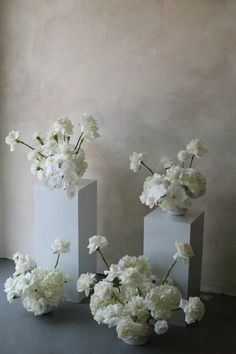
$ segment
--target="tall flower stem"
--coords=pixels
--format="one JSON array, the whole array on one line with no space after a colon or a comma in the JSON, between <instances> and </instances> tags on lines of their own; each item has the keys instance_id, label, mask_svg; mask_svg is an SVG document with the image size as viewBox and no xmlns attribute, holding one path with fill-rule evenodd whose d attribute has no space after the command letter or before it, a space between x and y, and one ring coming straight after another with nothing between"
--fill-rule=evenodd
<instances>
[{"instance_id":1,"label":"tall flower stem","mask_svg":"<svg viewBox=\"0 0 236 354\"><path fill-rule=\"evenodd\" d=\"M56 269L59 261L60 255L60 253L58 253L55 266L53 267Z\"/></svg>"},{"instance_id":2,"label":"tall flower stem","mask_svg":"<svg viewBox=\"0 0 236 354\"><path fill-rule=\"evenodd\" d=\"M151 172L154 176L154 171L149 167L142 161L141 162L141 163L145 168L149 170L149 172Z\"/></svg>"},{"instance_id":3,"label":"tall flower stem","mask_svg":"<svg viewBox=\"0 0 236 354\"><path fill-rule=\"evenodd\" d=\"M80 150L82 144L84 140L84 139L83 137L80 141L79 145L77 149L76 154L78 154Z\"/></svg>"},{"instance_id":4,"label":"tall flower stem","mask_svg":"<svg viewBox=\"0 0 236 354\"><path fill-rule=\"evenodd\" d=\"M80 134L82 135L80 135L76 144L74 148L74 150L77 150L77 148L83 135L83 133Z\"/></svg>"},{"instance_id":5,"label":"tall flower stem","mask_svg":"<svg viewBox=\"0 0 236 354\"><path fill-rule=\"evenodd\" d=\"M175 260L169 269L167 273L162 282L162 285L164 285L171 271L177 262L177 260Z\"/></svg>"},{"instance_id":6,"label":"tall flower stem","mask_svg":"<svg viewBox=\"0 0 236 354\"><path fill-rule=\"evenodd\" d=\"M97 250L101 256L101 257L107 268L109 270L110 267L109 266L103 254L100 249L99 247Z\"/></svg>"},{"instance_id":7,"label":"tall flower stem","mask_svg":"<svg viewBox=\"0 0 236 354\"><path fill-rule=\"evenodd\" d=\"M192 164L194 159L194 155L192 155L189 167L190 169L192 166Z\"/></svg>"}]
</instances>

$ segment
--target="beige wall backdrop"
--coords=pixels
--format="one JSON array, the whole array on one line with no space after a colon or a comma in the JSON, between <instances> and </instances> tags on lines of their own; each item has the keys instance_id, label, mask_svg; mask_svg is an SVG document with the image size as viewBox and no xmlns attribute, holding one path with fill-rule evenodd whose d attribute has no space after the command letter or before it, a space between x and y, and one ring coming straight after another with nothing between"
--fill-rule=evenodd
<instances>
[{"instance_id":1,"label":"beige wall backdrop","mask_svg":"<svg viewBox=\"0 0 236 354\"><path fill-rule=\"evenodd\" d=\"M236 1L222 0L0 0L0 94L1 166L0 181L1 203L0 211L1 223L0 257L9 257L17 250L34 254L34 214L33 191L37 182L30 172L24 148L20 145L14 154L9 152L9 147L4 144L4 138L10 130L19 129L27 140L34 131L45 132L49 124L59 117L67 115L77 125L83 111L96 116L101 128L101 138L86 147L89 166L86 176L96 178L98 182L98 232L108 236L111 244L106 254L110 262L114 262L127 253L134 255L142 253L143 231L143 217L150 211L141 205L138 198L146 172L134 176L129 169L129 154L134 151L143 151L148 153L150 163L154 163L164 154L173 154L192 138L199 137L205 140L209 153L198 165L208 177L208 191L206 197L195 203L195 207L201 207L206 209L202 289L236 294L235 272L236 262L235 252L236 248L236 191L235 187L236 167L235 125L236 107Z\"/></svg>"}]
</instances>

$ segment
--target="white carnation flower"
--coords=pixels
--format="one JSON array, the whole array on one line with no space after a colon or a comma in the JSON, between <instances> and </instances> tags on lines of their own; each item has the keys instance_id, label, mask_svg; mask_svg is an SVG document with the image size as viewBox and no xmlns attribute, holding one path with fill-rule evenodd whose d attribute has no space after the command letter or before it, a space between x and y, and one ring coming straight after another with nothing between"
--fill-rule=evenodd
<instances>
[{"instance_id":1,"label":"white carnation flower","mask_svg":"<svg viewBox=\"0 0 236 354\"><path fill-rule=\"evenodd\" d=\"M164 320L160 320L156 322L154 328L155 332L160 335L166 333L168 330L168 325L166 321Z\"/></svg>"},{"instance_id":2,"label":"white carnation flower","mask_svg":"<svg viewBox=\"0 0 236 354\"><path fill-rule=\"evenodd\" d=\"M113 327L117 325L118 323L122 318L124 314L124 309L123 305L119 304L111 304L103 308L103 317L102 322L110 327Z\"/></svg>"},{"instance_id":3,"label":"white carnation flower","mask_svg":"<svg viewBox=\"0 0 236 354\"><path fill-rule=\"evenodd\" d=\"M199 139L193 139L187 144L186 148L187 152L197 157L198 158L202 157L207 151L207 149L206 149L203 141Z\"/></svg>"},{"instance_id":4,"label":"white carnation flower","mask_svg":"<svg viewBox=\"0 0 236 354\"><path fill-rule=\"evenodd\" d=\"M19 131L11 131L5 139L6 144L10 145L10 150L12 153L15 149L15 146L17 143L20 136L20 135Z\"/></svg>"},{"instance_id":5,"label":"white carnation flower","mask_svg":"<svg viewBox=\"0 0 236 354\"><path fill-rule=\"evenodd\" d=\"M89 254L90 254L94 253L97 249L101 249L105 248L108 244L106 237L97 235L94 236L89 238L89 244L88 246L89 250Z\"/></svg>"},{"instance_id":6,"label":"white carnation flower","mask_svg":"<svg viewBox=\"0 0 236 354\"><path fill-rule=\"evenodd\" d=\"M149 177L146 178L144 183L143 190L143 191L140 197L141 202L146 205L152 208L160 202L161 198L165 195L166 191L166 186L165 182L164 177L160 175L155 173L153 176Z\"/></svg>"},{"instance_id":7,"label":"white carnation flower","mask_svg":"<svg viewBox=\"0 0 236 354\"><path fill-rule=\"evenodd\" d=\"M134 172L136 173L141 167L141 163L143 159L144 154L142 153L133 152L130 156L130 169Z\"/></svg>"},{"instance_id":8,"label":"white carnation flower","mask_svg":"<svg viewBox=\"0 0 236 354\"><path fill-rule=\"evenodd\" d=\"M120 277L119 277L122 283L122 285L125 285L133 287L137 287L141 284L143 280L143 276L142 275L136 267L129 267L131 268L127 268L121 273Z\"/></svg>"},{"instance_id":9,"label":"white carnation flower","mask_svg":"<svg viewBox=\"0 0 236 354\"><path fill-rule=\"evenodd\" d=\"M187 264L189 264L189 258L194 256L194 254L191 245L187 243L177 242L176 240L175 244L177 252L174 256L173 258L176 260L180 260Z\"/></svg>"},{"instance_id":10,"label":"white carnation flower","mask_svg":"<svg viewBox=\"0 0 236 354\"><path fill-rule=\"evenodd\" d=\"M94 140L94 139L99 137L98 128L97 122L92 116L85 114L83 114L82 121L81 125L80 123L81 129L82 134L83 132L83 138L86 140Z\"/></svg>"},{"instance_id":11,"label":"white carnation flower","mask_svg":"<svg viewBox=\"0 0 236 354\"><path fill-rule=\"evenodd\" d=\"M94 286L94 294L98 297L105 300L111 298L112 294L113 294L114 290L112 283L109 282L105 280L104 280L102 281L101 281Z\"/></svg>"},{"instance_id":12,"label":"white carnation flower","mask_svg":"<svg viewBox=\"0 0 236 354\"><path fill-rule=\"evenodd\" d=\"M73 133L73 125L71 121L71 120L66 117L67 118L61 118L57 120L54 124L53 129L55 133L60 133L64 135L72 135Z\"/></svg>"},{"instance_id":13,"label":"white carnation flower","mask_svg":"<svg viewBox=\"0 0 236 354\"><path fill-rule=\"evenodd\" d=\"M182 150L178 152L177 156L178 160L182 163L185 163L186 161L190 156L189 152L185 150Z\"/></svg>"},{"instance_id":14,"label":"white carnation flower","mask_svg":"<svg viewBox=\"0 0 236 354\"><path fill-rule=\"evenodd\" d=\"M28 255L22 255L21 253L17 252L13 255L13 259L15 263L15 275L22 274L23 274L28 271L30 271L36 267L36 263L34 259L33 259Z\"/></svg>"},{"instance_id":15,"label":"white carnation flower","mask_svg":"<svg viewBox=\"0 0 236 354\"><path fill-rule=\"evenodd\" d=\"M78 292L82 292L84 291L86 296L89 296L89 294L95 283L95 279L96 275L91 273L87 273L85 274L81 274L77 282L77 288Z\"/></svg>"},{"instance_id":16,"label":"white carnation flower","mask_svg":"<svg viewBox=\"0 0 236 354\"><path fill-rule=\"evenodd\" d=\"M180 306L183 310L185 313L185 321L189 324L193 323L196 321L200 321L203 317L205 313L205 309L204 305L200 299L199 297L191 297L190 296L189 301L185 300L182 300Z\"/></svg>"},{"instance_id":17,"label":"white carnation flower","mask_svg":"<svg viewBox=\"0 0 236 354\"><path fill-rule=\"evenodd\" d=\"M126 304L125 309L129 315L133 318L137 318L137 322L146 323L147 323L148 320L150 315L149 313L149 309L147 308L146 303L143 297L139 296L133 296L130 301Z\"/></svg>"},{"instance_id":18,"label":"white carnation flower","mask_svg":"<svg viewBox=\"0 0 236 354\"><path fill-rule=\"evenodd\" d=\"M57 238L52 245L51 248L54 254L55 253L64 254L70 251L70 247L71 245L70 241L66 240L61 240Z\"/></svg>"},{"instance_id":19,"label":"white carnation flower","mask_svg":"<svg viewBox=\"0 0 236 354\"><path fill-rule=\"evenodd\" d=\"M168 169L172 166L173 166L174 162L173 159L167 156L162 156L164 157L161 157L160 161L155 170L157 174L164 175Z\"/></svg>"}]
</instances>

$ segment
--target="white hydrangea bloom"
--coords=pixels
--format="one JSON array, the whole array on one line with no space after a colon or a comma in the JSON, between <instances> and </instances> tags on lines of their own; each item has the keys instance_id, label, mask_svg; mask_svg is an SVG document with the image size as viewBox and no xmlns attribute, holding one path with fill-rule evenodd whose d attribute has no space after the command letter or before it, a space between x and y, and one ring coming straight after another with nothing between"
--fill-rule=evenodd
<instances>
[{"instance_id":1,"label":"white hydrangea bloom","mask_svg":"<svg viewBox=\"0 0 236 354\"><path fill-rule=\"evenodd\" d=\"M152 317L157 320L167 320L171 317L172 313L172 310L179 308L180 303L181 299L181 294L179 290L175 287L166 284L161 286L151 289L149 293L147 293L145 300L148 308L151 312Z\"/></svg>"},{"instance_id":2,"label":"white hydrangea bloom","mask_svg":"<svg viewBox=\"0 0 236 354\"><path fill-rule=\"evenodd\" d=\"M118 303L114 304L111 304L103 308L103 317L102 322L110 327L115 327L124 315L124 308L120 303L116 304Z\"/></svg>"},{"instance_id":3,"label":"white hydrangea bloom","mask_svg":"<svg viewBox=\"0 0 236 354\"><path fill-rule=\"evenodd\" d=\"M168 325L166 321L164 320L160 320L156 322L154 327L155 333L157 333L159 335L166 333L168 330Z\"/></svg>"},{"instance_id":4,"label":"white hydrangea bloom","mask_svg":"<svg viewBox=\"0 0 236 354\"><path fill-rule=\"evenodd\" d=\"M94 140L94 139L99 137L98 129L97 121L91 116L84 113L82 119L82 121L80 125L81 129L81 131L83 134L83 138L86 140Z\"/></svg>"},{"instance_id":5,"label":"white hydrangea bloom","mask_svg":"<svg viewBox=\"0 0 236 354\"><path fill-rule=\"evenodd\" d=\"M20 135L19 131L11 131L5 139L6 144L10 145L10 150L12 153L15 149L16 143L17 145L17 140L19 139Z\"/></svg>"},{"instance_id":6,"label":"white hydrangea bloom","mask_svg":"<svg viewBox=\"0 0 236 354\"><path fill-rule=\"evenodd\" d=\"M175 244L177 252L176 253L173 258L176 260L180 260L187 264L189 264L189 258L193 257L194 255L191 245L187 243L177 242L176 240Z\"/></svg>"},{"instance_id":7,"label":"white hydrangea bloom","mask_svg":"<svg viewBox=\"0 0 236 354\"><path fill-rule=\"evenodd\" d=\"M203 141L199 139L193 139L187 144L186 149L188 153L193 155L197 157L198 158L202 157L207 151L207 149L206 149Z\"/></svg>"},{"instance_id":8,"label":"white hydrangea bloom","mask_svg":"<svg viewBox=\"0 0 236 354\"><path fill-rule=\"evenodd\" d=\"M77 282L77 288L78 292L85 292L85 295L88 296L91 290L94 286L96 280L95 279L96 275L91 273L87 273L85 274L81 274Z\"/></svg>"},{"instance_id":9,"label":"white hydrangea bloom","mask_svg":"<svg viewBox=\"0 0 236 354\"><path fill-rule=\"evenodd\" d=\"M89 238L89 244L88 246L89 250L89 254L93 254L98 248L101 249L105 248L108 244L106 237L97 235L94 236Z\"/></svg>"},{"instance_id":10,"label":"white hydrangea bloom","mask_svg":"<svg viewBox=\"0 0 236 354\"><path fill-rule=\"evenodd\" d=\"M173 159L167 156L162 156L160 160L158 165L157 166L155 170L157 174L164 175L168 169L172 166L173 166L174 162Z\"/></svg>"},{"instance_id":11,"label":"white hydrangea bloom","mask_svg":"<svg viewBox=\"0 0 236 354\"><path fill-rule=\"evenodd\" d=\"M131 268L127 268L121 273L120 277L119 277L122 283L122 285L124 285L132 287L137 287L142 283L143 277L136 267L129 267Z\"/></svg>"},{"instance_id":12,"label":"white hydrangea bloom","mask_svg":"<svg viewBox=\"0 0 236 354\"><path fill-rule=\"evenodd\" d=\"M200 299L199 297L191 297L190 296L189 301L185 300L182 300L180 306L183 310L185 313L185 321L189 324L193 323L196 321L200 321L203 317L205 313L205 309L204 305Z\"/></svg>"},{"instance_id":13,"label":"white hydrangea bloom","mask_svg":"<svg viewBox=\"0 0 236 354\"><path fill-rule=\"evenodd\" d=\"M135 322L129 317L124 317L119 321L117 326L116 329L118 337L119 338L123 340L129 340L140 337L144 336L148 333L149 329L149 327L147 324Z\"/></svg>"},{"instance_id":14,"label":"white hydrangea bloom","mask_svg":"<svg viewBox=\"0 0 236 354\"><path fill-rule=\"evenodd\" d=\"M143 159L144 154L142 153L133 152L130 156L130 169L134 172L136 173L141 167L141 163Z\"/></svg>"},{"instance_id":15,"label":"white hydrangea bloom","mask_svg":"<svg viewBox=\"0 0 236 354\"><path fill-rule=\"evenodd\" d=\"M190 169L185 169L184 173L182 175L182 181L183 185L187 188L186 190L190 195L190 197L194 199L204 195L206 192L206 179L201 172L194 170L196 169L188 168Z\"/></svg>"},{"instance_id":16,"label":"white hydrangea bloom","mask_svg":"<svg viewBox=\"0 0 236 354\"><path fill-rule=\"evenodd\" d=\"M144 298L138 295L131 298L131 301L130 301L126 304L125 309L129 315L133 318L137 318L137 322L146 323L147 323L148 320L150 315L149 312L149 310L146 305Z\"/></svg>"},{"instance_id":17,"label":"white hydrangea bloom","mask_svg":"<svg viewBox=\"0 0 236 354\"><path fill-rule=\"evenodd\" d=\"M60 254L64 254L70 251L70 247L71 245L70 241L66 240L61 240L57 238L52 245L51 248L53 252L53 253Z\"/></svg>"},{"instance_id":18,"label":"white hydrangea bloom","mask_svg":"<svg viewBox=\"0 0 236 354\"><path fill-rule=\"evenodd\" d=\"M185 207L189 202L189 198L186 193L182 186L178 183L177 182L173 182L169 187L166 192L166 196L162 199L161 203L161 207L163 210L167 210L171 211L176 210L176 209Z\"/></svg>"}]
</instances>

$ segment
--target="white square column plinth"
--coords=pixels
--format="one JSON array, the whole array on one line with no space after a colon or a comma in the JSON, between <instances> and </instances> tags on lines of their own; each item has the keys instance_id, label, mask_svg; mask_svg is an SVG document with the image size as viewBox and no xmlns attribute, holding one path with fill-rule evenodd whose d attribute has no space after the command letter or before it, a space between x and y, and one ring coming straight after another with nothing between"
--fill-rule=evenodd
<instances>
[{"instance_id":1,"label":"white square column plinth","mask_svg":"<svg viewBox=\"0 0 236 354\"><path fill-rule=\"evenodd\" d=\"M58 268L62 272L68 274L72 277L72 282L65 285L65 290L68 295L68 301L80 302L84 297L84 293L78 293L76 289L76 282L80 274L86 272L96 273L96 254L89 255L87 246L89 237L95 235L97 231L97 181L82 178L78 192L74 198L70 200L66 200L65 192L57 190L50 191L46 186L40 185L35 188L35 223L36 245L36 256L37 264L41 267L51 267L55 265L56 259L56 255L52 253L51 246L56 238L69 240L71 243L71 252L61 255Z\"/></svg>"},{"instance_id":2,"label":"white square column plinth","mask_svg":"<svg viewBox=\"0 0 236 354\"><path fill-rule=\"evenodd\" d=\"M171 272L170 276L181 291L183 298L188 299L189 296L199 296L200 292L203 239L204 217L204 212L197 210L190 210L183 216L173 216L159 209L155 209L144 218L144 255L149 258L152 266L153 273L162 279L165 275L173 261L173 256L176 252L175 241L179 241L185 243L190 243L193 249L194 255L190 260L190 266L178 261L177 263ZM183 319L182 312L178 317L177 321L174 321L175 324L183 325Z\"/></svg>"}]
</instances>

